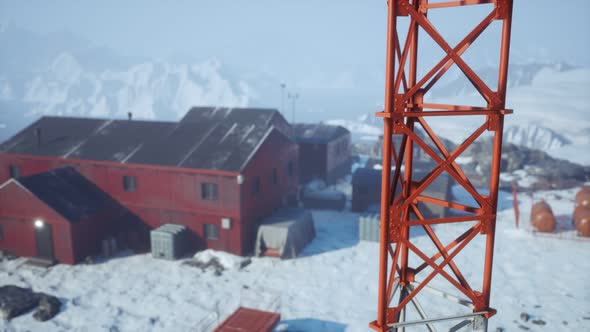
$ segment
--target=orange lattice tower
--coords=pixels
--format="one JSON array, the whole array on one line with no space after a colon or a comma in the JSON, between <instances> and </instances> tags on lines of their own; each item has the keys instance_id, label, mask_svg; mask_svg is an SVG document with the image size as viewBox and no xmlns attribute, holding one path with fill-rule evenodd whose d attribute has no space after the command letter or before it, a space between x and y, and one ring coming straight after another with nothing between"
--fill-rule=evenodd
<instances>
[{"instance_id":1,"label":"orange lattice tower","mask_svg":"<svg viewBox=\"0 0 590 332\"><path fill-rule=\"evenodd\" d=\"M450 329L454 331L471 324L475 330L487 330L487 319L496 313L490 306L493 255L504 116L513 112L505 108L512 10L512 0L468 0L458 1L388 0L388 22L385 110L376 115L384 119L383 158L378 309L377 319L369 325L377 331L403 330L407 327L419 325L430 331L435 331L435 325L460 320ZM464 60L464 54L481 34L496 21L501 25L497 87L488 86ZM453 48L439 32L427 15L431 11L450 11L455 7L482 5L490 9L489 14ZM482 97L484 106L465 106L428 103L424 97L452 66L457 66ZM491 165L489 175L489 193L483 195L456 161L483 133L494 137L490 139ZM465 117L482 118L482 122L465 141L449 150L429 123L433 117L456 117L458 126ZM449 199L430 197L423 192L445 173L472 198L473 204L459 203ZM461 305L462 313L431 318L418 300L419 296L429 290ZM471 259L470 263L482 265L482 274L477 279L479 283L469 283L456 262L456 256L465 250L474 239L481 239L480 255ZM446 54L433 68L419 68L426 75L418 77L419 30L438 45ZM432 160L434 165L425 175L418 178L414 171L416 150L420 150ZM443 242L437 233L438 227L455 227L469 225L468 229L447 242ZM459 212L449 216L428 218L423 211L425 205L438 206ZM431 254L421 247L424 242L414 241L410 236L410 229L419 228L435 251ZM439 291L429 284L435 277L443 280L452 291ZM410 21L403 37L398 22L402 18ZM410 321L406 318L411 309L417 318ZM412 266L411 255L418 263Z\"/></svg>"}]
</instances>

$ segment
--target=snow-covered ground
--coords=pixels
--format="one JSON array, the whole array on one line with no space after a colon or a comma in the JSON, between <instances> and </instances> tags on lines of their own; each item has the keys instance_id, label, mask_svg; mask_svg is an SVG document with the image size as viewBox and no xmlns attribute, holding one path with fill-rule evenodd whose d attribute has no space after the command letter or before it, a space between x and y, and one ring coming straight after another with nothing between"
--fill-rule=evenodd
<instances>
[{"instance_id":1,"label":"snow-covered ground","mask_svg":"<svg viewBox=\"0 0 590 332\"><path fill-rule=\"evenodd\" d=\"M206 322L222 319L240 304L244 285L254 292L258 290L280 296L282 321L279 330L328 332L333 331L369 331L367 324L376 318L378 244L358 241L357 214L326 211L313 211L317 233L316 238L297 259L281 261L273 258L253 258L251 264L241 269L229 255L222 255L220 261L229 268L219 276L212 271L184 265L179 261L156 260L147 255L125 255L92 265L56 266L45 273L20 266L21 259L0 263L0 283L31 287L36 291L48 292L61 298L65 305L62 312L46 324L37 322L28 314L6 322L0 322L0 331L195 331ZM501 197L497 228L492 300L492 305L499 313L490 320L490 328L503 327L508 331L519 331L521 325L533 331L590 331L590 292L587 286L590 269L590 242L538 237L525 230L515 230L511 196L505 192ZM574 190L536 193L535 199L546 198L557 215L570 215L573 208ZM457 256L457 264L464 272L467 279L481 282L473 256L461 256ZM531 200L524 195L521 199L521 224L526 224ZM543 326L523 322L519 317L523 311L547 323ZM418 231L411 239L415 244L427 246L430 240ZM450 238L452 230L441 227L435 229L444 240ZM451 309L438 305L430 315L446 313ZM483 241L470 244L475 252L483 252ZM213 257L214 253L208 252L197 257ZM423 299L422 304L428 307L428 302Z\"/></svg>"}]
</instances>

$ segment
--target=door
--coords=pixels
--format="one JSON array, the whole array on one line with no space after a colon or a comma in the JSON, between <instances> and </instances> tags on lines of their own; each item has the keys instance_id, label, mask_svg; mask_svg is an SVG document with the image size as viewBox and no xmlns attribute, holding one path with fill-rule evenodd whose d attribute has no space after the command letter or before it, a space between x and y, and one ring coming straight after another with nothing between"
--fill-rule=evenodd
<instances>
[{"instance_id":1,"label":"door","mask_svg":"<svg viewBox=\"0 0 590 332\"><path fill-rule=\"evenodd\" d=\"M37 257L49 259L53 260L54 258L53 245L51 224L46 223L41 227L35 227L35 233L37 253Z\"/></svg>"}]
</instances>

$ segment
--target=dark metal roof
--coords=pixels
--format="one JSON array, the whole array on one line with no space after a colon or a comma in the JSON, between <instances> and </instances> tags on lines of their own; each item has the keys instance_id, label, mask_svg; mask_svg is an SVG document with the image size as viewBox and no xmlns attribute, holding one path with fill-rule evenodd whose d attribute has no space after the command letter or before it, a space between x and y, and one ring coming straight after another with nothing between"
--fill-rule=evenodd
<instances>
[{"instance_id":1,"label":"dark metal roof","mask_svg":"<svg viewBox=\"0 0 590 332\"><path fill-rule=\"evenodd\" d=\"M111 197L86 178L70 167L64 167L16 180L24 187L46 204L70 222L76 222L88 217L104 211L121 207Z\"/></svg>"},{"instance_id":2,"label":"dark metal roof","mask_svg":"<svg viewBox=\"0 0 590 332\"><path fill-rule=\"evenodd\" d=\"M0 146L0 152L9 153L128 163L233 171L240 171L272 130L276 130L289 137L284 127L287 123L276 110L266 109L246 109L214 108L201 107L191 109L180 122L166 122L123 120L88 119L57 117L43 117ZM41 140L36 139L40 131Z\"/></svg>"},{"instance_id":3,"label":"dark metal roof","mask_svg":"<svg viewBox=\"0 0 590 332\"><path fill-rule=\"evenodd\" d=\"M350 133L347 129L341 126L327 125L322 123L316 124L306 124L300 123L293 125L296 141L299 143L326 143Z\"/></svg>"},{"instance_id":4,"label":"dark metal roof","mask_svg":"<svg viewBox=\"0 0 590 332\"><path fill-rule=\"evenodd\" d=\"M218 123L219 122L228 122L249 123L266 126L270 125L273 118L279 112L273 109L253 108L238 108L216 107L192 107L181 120L181 122L201 122L199 123L210 121Z\"/></svg>"},{"instance_id":5,"label":"dark metal roof","mask_svg":"<svg viewBox=\"0 0 590 332\"><path fill-rule=\"evenodd\" d=\"M89 136L74 150L66 157L70 158L106 161L125 162L144 146L159 139L164 135L172 130L176 127L176 123L168 122L134 121L124 120L113 120L107 122Z\"/></svg>"},{"instance_id":6,"label":"dark metal roof","mask_svg":"<svg viewBox=\"0 0 590 332\"><path fill-rule=\"evenodd\" d=\"M143 146L128 159L126 163L144 164L168 166L181 166L184 158L189 155L191 150L203 140L212 128L211 123L181 123L176 125L174 129L162 137Z\"/></svg>"},{"instance_id":7,"label":"dark metal roof","mask_svg":"<svg viewBox=\"0 0 590 332\"><path fill-rule=\"evenodd\" d=\"M0 146L0 152L41 156L57 156L64 157L85 140L89 134L108 123L108 121L103 119L69 118L63 117L43 117L32 124L1 145ZM40 132L40 137L38 137L38 132Z\"/></svg>"}]
</instances>

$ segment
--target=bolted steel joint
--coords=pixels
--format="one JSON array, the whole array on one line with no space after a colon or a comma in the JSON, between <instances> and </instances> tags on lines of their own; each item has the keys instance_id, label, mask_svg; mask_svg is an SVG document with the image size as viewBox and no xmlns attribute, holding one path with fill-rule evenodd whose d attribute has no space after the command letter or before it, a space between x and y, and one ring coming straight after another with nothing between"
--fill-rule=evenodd
<instances>
[{"instance_id":1,"label":"bolted steel joint","mask_svg":"<svg viewBox=\"0 0 590 332\"><path fill-rule=\"evenodd\" d=\"M409 4L409 0L397 0L397 16L409 16L411 5Z\"/></svg>"},{"instance_id":2,"label":"bolted steel joint","mask_svg":"<svg viewBox=\"0 0 590 332\"><path fill-rule=\"evenodd\" d=\"M508 19L510 15L510 9L512 1L513 0L496 0L495 3L495 11L496 9L495 19L500 20Z\"/></svg>"}]
</instances>

